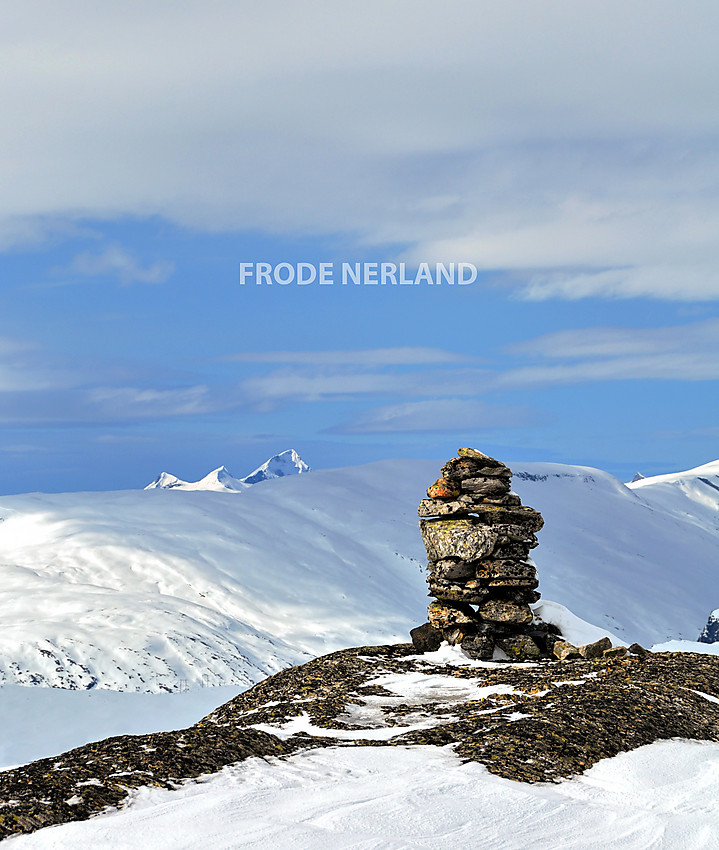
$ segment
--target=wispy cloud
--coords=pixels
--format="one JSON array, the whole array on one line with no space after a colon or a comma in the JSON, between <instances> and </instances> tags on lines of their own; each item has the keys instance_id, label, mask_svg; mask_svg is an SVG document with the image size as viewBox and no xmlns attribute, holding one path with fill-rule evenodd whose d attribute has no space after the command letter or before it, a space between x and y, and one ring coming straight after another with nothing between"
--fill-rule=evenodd
<instances>
[{"instance_id":1,"label":"wispy cloud","mask_svg":"<svg viewBox=\"0 0 719 850\"><path fill-rule=\"evenodd\" d=\"M216 391L203 385L169 389L165 388L101 387L82 389L23 391L3 393L0 409L0 424L35 426L62 425L107 425L208 415L237 408L241 403L238 397L232 398L225 392Z\"/></svg>"},{"instance_id":2,"label":"wispy cloud","mask_svg":"<svg viewBox=\"0 0 719 850\"><path fill-rule=\"evenodd\" d=\"M311 365L335 367L346 366L378 367L385 366L411 366L437 364L454 364L472 361L474 358L441 349L426 347L396 347L386 348L351 350L297 351L276 351L232 354L219 358L226 361L302 365Z\"/></svg>"},{"instance_id":3,"label":"wispy cloud","mask_svg":"<svg viewBox=\"0 0 719 850\"><path fill-rule=\"evenodd\" d=\"M471 396L479 391L488 373L483 370L454 369L420 370L408 372L396 370L380 371L345 371L341 370L321 371L303 370L284 370L246 379L241 386L248 399L258 403L279 403L293 401L311 402L358 397L404 396L409 397L462 395Z\"/></svg>"},{"instance_id":4,"label":"wispy cloud","mask_svg":"<svg viewBox=\"0 0 719 850\"><path fill-rule=\"evenodd\" d=\"M543 336L512 347L510 352L540 361L534 365L510 369L494 378L492 385L497 388L513 388L555 384L565 384L612 380L669 380L702 381L719 379L719 318L689 325L654 328L596 328L563 331Z\"/></svg>"},{"instance_id":5,"label":"wispy cloud","mask_svg":"<svg viewBox=\"0 0 719 850\"><path fill-rule=\"evenodd\" d=\"M100 253L83 252L77 255L66 269L59 270L63 284L75 282L77 277L90 278L109 277L114 278L122 285L130 285L135 283L152 284L160 284L165 282L171 274L174 268L173 264L165 261L157 261L144 266L131 254L118 246L110 246Z\"/></svg>"},{"instance_id":6,"label":"wispy cloud","mask_svg":"<svg viewBox=\"0 0 719 850\"><path fill-rule=\"evenodd\" d=\"M8 454L15 454L19 455L30 454L37 452L43 452L48 451L47 447L34 444L22 443L24 444L12 444L0 445L0 452L4 452Z\"/></svg>"},{"instance_id":7,"label":"wispy cloud","mask_svg":"<svg viewBox=\"0 0 719 850\"><path fill-rule=\"evenodd\" d=\"M600 327L566 330L545 335L511 346L509 350L512 354L541 356L548 359L609 358L639 355L650 355L691 351L698 354L719 355L719 317L700 322L677 326L645 328L611 327Z\"/></svg>"},{"instance_id":8,"label":"wispy cloud","mask_svg":"<svg viewBox=\"0 0 719 850\"><path fill-rule=\"evenodd\" d=\"M528 427L538 422L537 414L525 408L515 407L503 407L472 400L452 398L429 400L384 406L366 411L355 418L326 430L331 433L351 434L401 432L445 432L468 431L480 432L498 428Z\"/></svg>"},{"instance_id":9,"label":"wispy cloud","mask_svg":"<svg viewBox=\"0 0 719 850\"><path fill-rule=\"evenodd\" d=\"M32 390L47 390L57 387L71 386L76 380L76 376L69 370L56 362L34 342L4 337L0 337L0 394Z\"/></svg>"}]
</instances>

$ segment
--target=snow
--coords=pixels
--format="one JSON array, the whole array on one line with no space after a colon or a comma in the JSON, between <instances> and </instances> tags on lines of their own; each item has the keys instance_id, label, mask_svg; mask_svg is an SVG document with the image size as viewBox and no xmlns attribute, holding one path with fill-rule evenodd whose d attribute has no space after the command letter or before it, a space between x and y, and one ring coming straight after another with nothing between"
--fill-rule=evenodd
<instances>
[{"instance_id":1,"label":"snow","mask_svg":"<svg viewBox=\"0 0 719 850\"><path fill-rule=\"evenodd\" d=\"M557 784L527 785L493 776L480 763L463 763L448 749L425 747L336 747L302 752L285 761L250 759L199 782L187 783L178 790L143 789L133 795L130 805L117 812L7 840L8 847L20 850L56 850L82 847L145 850L150 835L153 850L190 850L244 848L255 850L351 850L453 847L492 850L552 850L661 849L666 850L706 850L717 847L716 825L719 821L719 744L672 740L658 742L598 763L583 775Z\"/></svg>"},{"instance_id":2,"label":"snow","mask_svg":"<svg viewBox=\"0 0 719 850\"><path fill-rule=\"evenodd\" d=\"M514 662L502 663L473 659L462 650L460 646L453 646L443 641L438 650L411 656L408 658L430 665L468 667L482 667L492 669L500 667L532 667L534 663L519 663Z\"/></svg>"},{"instance_id":3,"label":"snow","mask_svg":"<svg viewBox=\"0 0 719 850\"><path fill-rule=\"evenodd\" d=\"M558 603L543 599L531 606L535 617L558 627L564 639L576 646L582 646L596 641L606 636L612 641L612 645L622 645L623 641L607 630L595 626L576 616L564 606Z\"/></svg>"},{"instance_id":4,"label":"snow","mask_svg":"<svg viewBox=\"0 0 719 850\"><path fill-rule=\"evenodd\" d=\"M219 705L235 697L240 690L236 687L201 688L180 693L166 694L122 693L97 689L81 691L50 688L6 685L0 689L0 769L55 755L90 742L116 735L140 734L186 728L211 712Z\"/></svg>"},{"instance_id":5,"label":"snow","mask_svg":"<svg viewBox=\"0 0 719 850\"><path fill-rule=\"evenodd\" d=\"M426 620L425 554L417 526L416 508L427 484L438 476L439 461L384 461L364 466L284 476L245 488L241 499L225 493L168 489L0 497L0 682L155 692L203 684L245 687L282 668L346 646L407 641L410 629ZM717 464L678 476L684 487L647 478L630 488L600 470L554 464L511 464L515 470L514 489L546 518L534 553L543 598L537 611L563 629L574 644L608 635L614 643L653 645L669 640L695 640L717 598L719 563L719 491L705 485ZM705 500L717 497L714 510L686 494L695 491Z\"/></svg>"},{"instance_id":6,"label":"snow","mask_svg":"<svg viewBox=\"0 0 719 850\"><path fill-rule=\"evenodd\" d=\"M284 477L248 488L240 500L221 493L160 490L0 497L0 681L82 688L90 687L157 692L184 686L234 684L246 687L280 669L350 645L400 642L426 614L424 567L416 521L416 481L404 477L401 463Z\"/></svg>"},{"instance_id":7,"label":"snow","mask_svg":"<svg viewBox=\"0 0 719 850\"><path fill-rule=\"evenodd\" d=\"M681 519L692 521L701 527L709 526L715 531L719 530L719 460L686 471L650 477L626 485L649 503Z\"/></svg>"},{"instance_id":8,"label":"snow","mask_svg":"<svg viewBox=\"0 0 719 850\"><path fill-rule=\"evenodd\" d=\"M684 652L699 653L709 655L719 655L719 642L707 644L708 643L684 640L671 640L655 644L651 647L651 651L656 652Z\"/></svg>"},{"instance_id":9,"label":"snow","mask_svg":"<svg viewBox=\"0 0 719 850\"><path fill-rule=\"evenodd\" d=\"M667 483L664 475L626 485L607 473L592 468L548 463L511 465L515 472L513 487L525 503L542 512L546 525L539 533L540 546L531 553L537 565L542 597L558 601L580 618L619 638L622 644L637 642L645 646L669 639L695 639L706 621L708 609L716 607L719 583L719 491L698 480L719 472L719 461L678 475L684 483L681 488ZM703 501L687 496L687 492L700 493Z\"/></svg>"},{"instance_id":10,"label":"snow","mask_svg":"<svg viewBox=\"0 0 719 850\"><path fill-rule=\"evenodd\" d=\"M274 456L267 461L247 476L242 479L243 484L253 484L289 475L302 474L311 471L310 467L306 464L294 449L289 449Z\"/></svg>"},{"instance_id":11,"label":"snow","mask_svg":"<svg viewBox=\"0 0 719 850\"><path fill-rule=\"evenodd\" d=\"M314 726L308 714L304 713L278 724L254 724L253 727L285 739L297 733L307 733L317 736L348 740L364 740L385 741L412 731L431 728L455 721L458 717L447 714L427 714L420 706L431 704L449 707L499 694L506 695L518 693L513 686L502 684L481 687L472 681L445 675L417 672L400 674L392 673L384 674L365 682L369 686L378 686L390 691L390 695L362 695L363 705L350 704L344 713L337 716L336 721L371 728L332 729ZM416 706L417 710L403 715L402 722L388 725L386 709L400 706ZM502 711L504 706L476 712L481 715Z\"/></svg>"}]
</instances>

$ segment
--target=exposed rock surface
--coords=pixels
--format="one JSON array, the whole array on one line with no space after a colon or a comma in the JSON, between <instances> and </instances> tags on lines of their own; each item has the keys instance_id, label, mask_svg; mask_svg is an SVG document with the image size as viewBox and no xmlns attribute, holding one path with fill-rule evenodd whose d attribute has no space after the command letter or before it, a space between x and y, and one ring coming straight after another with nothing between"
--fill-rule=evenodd
<instances>
[{"instance_id":1,"label":"exposed rock surface","mask_svg":"<svg viewBox=\"0 0 719 850\"><path fill-rule=\"evenodd\" d=\"M523 506L518 496L511 492L511 470L499 461L472 448L459 448L457 456L442 466L442 476L427 489L427 497L419 504L420 529L427 553L429 595L435 597L428 610L429 626L451 644L459 644L474 658L491 659L498 648L511 660L526 660L551 656L557 630L534 620L530 605L539 599L537 573L528 552L538 544L536 534L543 526L542 516L530 507ZM414 641L419 651L427 640L424 630L421 643Z\"/></svg>"},{"instance_id":2,"label":"exposed rock surface","mask_svg":"<svg viewBox=\"0 0 719 850\"><path fill-rule=\"evenodd\" d=\"M698 638L698 642L709 643L719 642L719 609L714 609L709 616L707 622Z\"/></svg>"},{"instance_id":3,"label":"exposed rock surface","mask_svg":"<svg viewBox=\"0 0 719 850\"><path fill-rule=\"evenodd\" d=\"M433 656L417 655L410 644L380 647L363 647L340 651L276 674L222 706L189 729L149 735L116 737L0 773L0 838L54 824L86 819L108 807L121 805L131 791L142 786L174 787L180 782L220 770L224 766L252 756L282 755L317 746L364 746L451 745L461 758L481 762L493 773L522 782L553 781L582 772L601 759L660 739L678 737L717 741L719 737L719 696L719 658L693 654L651 654L549 663L467 666L457 666L461 652L445 649Z\"/></svg>"}]
</instances>

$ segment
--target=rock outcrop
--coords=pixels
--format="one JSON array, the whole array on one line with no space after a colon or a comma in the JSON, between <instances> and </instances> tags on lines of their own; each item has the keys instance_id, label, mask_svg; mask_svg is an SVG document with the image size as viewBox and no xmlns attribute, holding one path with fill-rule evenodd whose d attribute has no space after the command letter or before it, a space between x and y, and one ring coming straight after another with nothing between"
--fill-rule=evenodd
<instances>
[{"instance_id":1,"label":"rock outcrop","mask_svg":"<svg viewBox=\"0 0 719 850\"><path fill-rule=\"evenodd\" d=\"M426 625L412 632L413 643L422 651L442 639L453 645L459 644L471 657L491 660L498 649L511 660L529 660L551 656L557 629L535 620L529 605L539 599L537 572L528 552L539 544L536 535L543 525L542 515L530 507L523 506L519 497L511 491L511 470L499 461L472 448L460 448L457 456L443 465L441 477L427 489L427 497L419 504L420 528L427 553L429 594L436 599L428 606L429 626L436 633L431 636Z\"/></svg>"},{"instance_id":2,"label":"rock outcrop","mask_svg":"<svg viewBox=\"0 0 719 850\"><path fill-rule=\"evenodd\" d=\"M420 745L452 748L461 759L482 762L492 774L524 782L551 782L583 772L600 760L665 738L719 740L719 658L687 653L642 653L547 664L471 666L458 657L426 663L411 644L346 649L277 673L225 704L188 729L134 736L119 736L79 747L66 753L0 772L0 839L57 824L83 820L123 804L138 788L157 787L170 789L251 757L285 757L307 748L341 746L407 747ZM386 739L377 740L377 729L383 727Z\"/></svg>"},{"instance_id":3,"label":"rock outcrop","mask_svg":"<svg viewBox=\"0 0 719 850\"><path fill-rule=\"evenodd\" d=\"M719 642L719 609L714 609L709 616L707 622L698 638L698 642L709 643Z\"/></svg>"}]
</instances>

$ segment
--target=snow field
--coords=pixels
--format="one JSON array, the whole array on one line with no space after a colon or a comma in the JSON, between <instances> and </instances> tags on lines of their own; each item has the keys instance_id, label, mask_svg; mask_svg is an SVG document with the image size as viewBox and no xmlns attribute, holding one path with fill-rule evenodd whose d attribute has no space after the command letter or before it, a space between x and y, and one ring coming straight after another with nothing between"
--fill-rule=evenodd
<instances>
[{"instance_id":1,"label":"snow field","mask_svg":"<svg viewBox=\"0 0 719 850\"><path fill-rule=\"evenodd\" d=\"M449 750L429 747L390 747L334 748L302 752L285 761L252 759L173 792L143 788L122 811L8 840L8 848L35 850L86 847L120 850L190 850L245 848L256 850L432 850L442 846L471 850L605 850L610 847L625 850L707 850L719 846L716 829L719 818L719 744L670 740L659 742L601 762L579 777L551 785L526 785L495 777L477 763L462 764Z\"/></svg>"}]
</instances>

